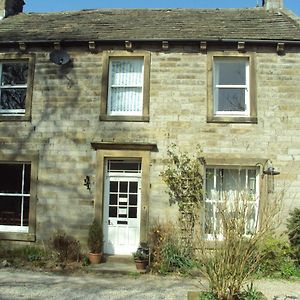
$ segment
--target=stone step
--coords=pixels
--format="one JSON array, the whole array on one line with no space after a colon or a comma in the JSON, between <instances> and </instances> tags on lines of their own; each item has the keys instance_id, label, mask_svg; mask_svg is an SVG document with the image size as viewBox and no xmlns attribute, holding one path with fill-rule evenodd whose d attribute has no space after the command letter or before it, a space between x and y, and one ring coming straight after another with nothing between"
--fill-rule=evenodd
<instances>
[{"instance_id":1,"label":"stone step","mask_svg":"<svg viewBox=\"0 0 300 300\"><path fill-rule=\"evenodd\" d=\"M110 263L124 263L133 264L134 262L132 255L109 255L105 254L103 257L103 262Z\"/></svg>"},{"instance_id":2,"label":"stone step","mask_svg":"<svg viewBox=\"0 0 300 300\"><path fill-rule=\"evenodd\" d=\"M106 273L125 274L130 274L138 272L137 270L132 256L118 255L104 255L102 262L102 263L89 266L90 271L98 273Z\"/></svg>"}]
</instances>

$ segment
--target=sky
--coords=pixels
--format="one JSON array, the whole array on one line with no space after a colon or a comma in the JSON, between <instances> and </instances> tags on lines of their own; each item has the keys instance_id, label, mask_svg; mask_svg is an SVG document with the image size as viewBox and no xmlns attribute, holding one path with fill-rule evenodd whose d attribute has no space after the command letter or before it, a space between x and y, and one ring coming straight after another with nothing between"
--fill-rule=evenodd
<instances>
[{"instance_id":1,"label":"sky","mask_svg":"<svg viewBox=\"0 0 300 300\"><path fill-rule=\"evenodd\" d=\"M24 12L52 12L76 10L102 8L236 8L255 7L257 3L261 6L262 0L147 0L149 1L143 0L25 0L26 4L24 8ZM284 0L285 7L291 10L299 16L300 16L300 0Z\"/></svg>"}]
</instances>

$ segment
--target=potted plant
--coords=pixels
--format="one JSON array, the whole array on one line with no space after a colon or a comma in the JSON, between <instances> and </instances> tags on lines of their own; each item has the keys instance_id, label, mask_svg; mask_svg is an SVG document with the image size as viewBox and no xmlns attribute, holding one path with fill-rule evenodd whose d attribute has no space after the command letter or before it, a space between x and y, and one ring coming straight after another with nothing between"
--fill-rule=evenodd
<instances>
[{"instance_id":1,"label":"potted plant","mask_svg":"<svg viewBox=\"0 0 300 300\"><path fill-rule=\"evenodd\" d=\"M136 265L137 270L144 270L147 268L149 261L149 247L145 244L141 244L137 249L137 251L133 253L133 257Z\"/></svg>"},{"instance_id":2,"label":"potted plant","mask_svg":"<svg viewBox=\"0 0 300 300\"><path fill-rule=\"evenodd\" d=\"M103 234L102 227L100 223L96 220L94 220L89 229L88 242L88 246L90 251L88 255L89 260L91 264L97 264L101 262L102 254Z\"/></svg>"}]
</instances>

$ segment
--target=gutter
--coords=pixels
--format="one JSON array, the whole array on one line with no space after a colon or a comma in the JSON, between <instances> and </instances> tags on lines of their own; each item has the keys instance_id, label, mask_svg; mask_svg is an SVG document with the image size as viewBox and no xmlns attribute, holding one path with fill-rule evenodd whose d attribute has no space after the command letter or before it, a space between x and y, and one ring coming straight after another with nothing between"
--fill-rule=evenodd
<instances>
[{"instance_id":1,"label":"gutter","mask_svg":"<svg viewBox=\"0 0 300 300\"><path fill-rule=\"evenodd\" d=\"M281 40L277 39L273 40L269 40L263 39L264 40L256 39L227 39L219 38L209 39L205 38L201 39L170 39L166 38L156 39L129 39L125 38L123 39L118 39L96 40L92 39L86 40L30 40L8 41L0 41L0 44L17 44L21 43L30 44L43 44L62 43L66 44L73 43L88 43L92 41L96 43L116 43L118 42L123 43L124 41L137 42L143 42L141 43L150 42L161 42L165 41L172 42L177 42L181 43L186 42L195 43L206 42L210 42L217 43L215 42L232 43L244 42L246 43L269 44L276 44L280 43L296 45L300 45L300 40Z\"/></svg>"}]
</instances>

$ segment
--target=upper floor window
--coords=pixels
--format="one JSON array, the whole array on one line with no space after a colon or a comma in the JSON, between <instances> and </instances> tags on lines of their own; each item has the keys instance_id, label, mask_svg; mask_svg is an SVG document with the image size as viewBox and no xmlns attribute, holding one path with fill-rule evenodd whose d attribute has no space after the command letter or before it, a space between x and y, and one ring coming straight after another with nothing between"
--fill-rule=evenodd
<instances>
[{"instance_id":1,"label":"upper floor window","mask_svg":"<svg viewBox=\"0 0 300 300\"><path fill-rule=\"evenodd\" d=\"M141 116L143 112L143 83L144 63L143 58L135 58L131 59L125 58L110 58L109 71L108 98L107 114L111 116L115 115L136 116Z\"/></svg>"},{"instance_id":2,"label":"upper floor window","mask_svg":"<svg viewBox=\"0 0 300 300\"><path fill-rule=\"evenodd\" d=\"M28 62L2 62L0 65L1 82L0 89L0 114L4 116L6 115L11 116L25 115L25 102L27 89L28 71Z\"/></svg>"},{"instance_id":3,"label":"upper floor window","mask_svg":"<svg viewBox=\"0 0 300 300\"><path fill-rule=\"evenodd\" d=\"M257 122L255 91L254 60L251 55L244 55L240 54L235 56L231 55L212 54L209 55L208 78L211 87L208 88L208 121L217 122Z\"/></svg>"},{"instance_id":4,"label":"upper floor window","mask_svg":"<svg viewBox=\"0 0 300 300\"><path fill-rule=\"evenodd\" d=\"M33 76L34 64L32 55L6 54L0 54L0 121L11 121L13 120L26 121L30 120L31 114L31 103L33 84Z\"/></svg>"},{"instance_id":5,"label":"upper floor window","mask_svg":"<svg viewBox=\"0 0 300 300\"><path fill-rule=\"evenodd\" d=\"M249 110L250 106L249 99L249 92L250 88L249 83L249 63L248 59L216 58L214 61L214 111L215 115L249 115Z\"/></svg>"},{"instance_id":6,"label":"upper floor window","mask_svg":"<svg viewBox=\"0 0 300 300\"><path fill-rule=\"evenodd\" d=\"M131 53L119 51L106 53L104 54L103 65L102 88L101 114L100 117L101 120L139 121L149 121L149 91L150 55L146 52Z\"/></svg>"}]
</instances>

